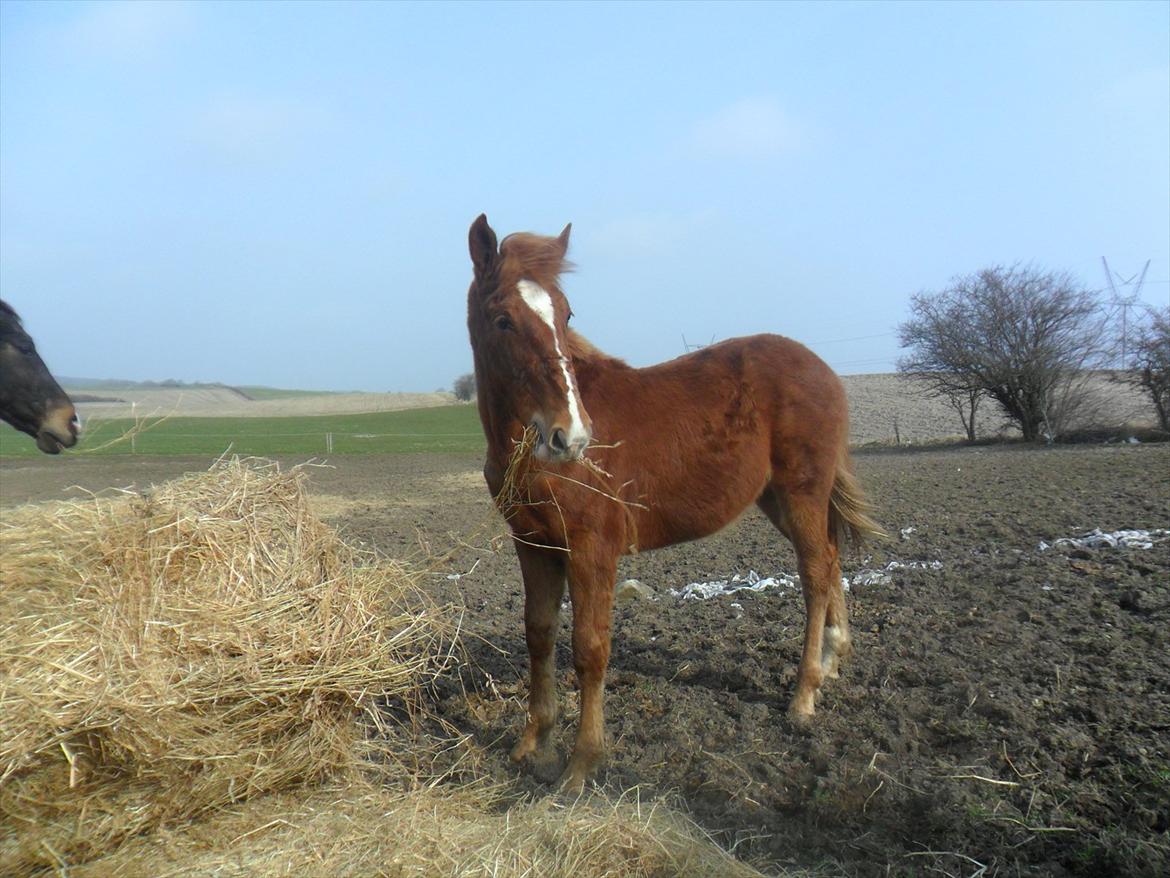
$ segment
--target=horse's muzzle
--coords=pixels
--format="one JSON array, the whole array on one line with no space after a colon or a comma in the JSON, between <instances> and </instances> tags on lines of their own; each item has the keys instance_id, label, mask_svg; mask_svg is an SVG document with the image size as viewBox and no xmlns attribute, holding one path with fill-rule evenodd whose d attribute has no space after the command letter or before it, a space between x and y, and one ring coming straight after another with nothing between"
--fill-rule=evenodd
<instances>
[{"instance_id":1,"label":"horse's muzzle","mask_svg":"<svg viewBox=\"0 0 1170 878\"><path fill-rule=\"evenodd\" d=\"M43 420L35 438L37 446L42 452L49 454L57 454L64 448L72 448L77 442L80 431L80 424L73 405L66 405L50 410Z\"/></svg>"},{"instance_id":2,"label":"horse's muzzle","mask_svg":"<svg viewBox=\"0 0 1170 878\"><path fill-rule=\"evenodd\" d=\"M549 433L538 420L533 422L532 427L537 431L537 442L533 453L538 459L556 462L568 462L581 459L586 451L591 438L588 434L572 435L562 428L556 427Z\"/></svg>"},{"instance_id":3,"label":"horse's muzzle","mask_svg":"<svg viewBox=\"0 0 1170 878\"><path fill-rule=\"evenodd\" d=\"M556 458L562 460L576 460L581 458L589 443L589 437L580 437L571 441L563 429L558 428L553 431L548 441L549 449Z\"/></svg>"}]
</instances>

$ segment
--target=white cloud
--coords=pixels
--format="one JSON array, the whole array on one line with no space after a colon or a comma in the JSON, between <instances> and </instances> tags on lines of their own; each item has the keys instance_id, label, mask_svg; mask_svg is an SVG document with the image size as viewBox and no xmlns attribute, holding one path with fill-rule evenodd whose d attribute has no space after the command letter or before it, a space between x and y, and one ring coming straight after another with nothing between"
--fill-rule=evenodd
<instances>
[{"instance_id":1,"label":"white cloud","mask_svg":"<svg viewBox=\"0 0 1170 878\"><path fill-rule=\"evenodd\" d=\"M1112 110L1130 113L1138 117L1144 116L1164 123L1165 114L1170 103L1170 66L1159 66L1135 71L1121 77L1106 85L1097 96L1099 104L1107 111Z\"/></svg>"},{"instance_id":2,"label":"white cloud","mask_svg":"<svg viewBox=\"0 0 1170 878\"><path fill-rule=\"evenodd\" d=\"M690 146L700 154L713 157L756 160L772 158L791 151L802 145L806 136L802 126L787 113L772 98L755 97L740 99L699 120L690 134Z\"/></svg>"},{"instance_id":3,"label":"white cloud","mask_svg":"<svg viewBox=\"0 0 1170 878\"><path fill-rule=\"evenodd\" d=\"M191 26L194 18L194 7L191 3L177 2L111 2L84 6L62 34L62 40L66 49L96 56L111 57L120 60L150 60L161 55L164 49Z\"/></svg>"}]
</instances>

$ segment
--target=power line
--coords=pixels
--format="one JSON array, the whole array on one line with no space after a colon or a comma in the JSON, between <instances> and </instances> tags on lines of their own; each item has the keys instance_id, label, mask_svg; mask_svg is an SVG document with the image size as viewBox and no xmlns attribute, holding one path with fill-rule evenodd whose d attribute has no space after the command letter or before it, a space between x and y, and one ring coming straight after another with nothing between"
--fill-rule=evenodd
<instances>
[{"instance_id":1,"label":"power line","mask_svg":"<svg viewBox=\"0 0 1170 878\"><path fill-rule=\"evenodd\" d=\"M897 358L893 356L871 358L846 361L834 361L834 367L862 365L893 364Z\"/></svg>"},{"instance_id":2,"label":"power line","mask_svg":"<svg viewBox=\"0 0 1170 878\"><path fill-rule=\"evenodd\" d=\"M865 340L887 337L895 335L896 331L888 331L881 333L844 338L832 339L805 343L810 346Z\"/></svg>"},{"instance_id":3,"label":"power line","mask_svg":"<svg viewBox=\"0 0 1170 878\"><path fill-rule=\"evenodd\" d=\"M1121 312L1121 357L1120 364L1122 368L1128 368L1128 310L1136 305L1150 265L1151 260L1147 260L1139 275L1135 273L1127 281L1122 276L1111 270L1105 257L1102 255L1102 262L1111 294L1111 304ZM1114 282L1114 276L1124 286L1133 285L1136 278L1136 283L1131 294L1127 296L1120 295Z\"/></svg>"}]
</instances>

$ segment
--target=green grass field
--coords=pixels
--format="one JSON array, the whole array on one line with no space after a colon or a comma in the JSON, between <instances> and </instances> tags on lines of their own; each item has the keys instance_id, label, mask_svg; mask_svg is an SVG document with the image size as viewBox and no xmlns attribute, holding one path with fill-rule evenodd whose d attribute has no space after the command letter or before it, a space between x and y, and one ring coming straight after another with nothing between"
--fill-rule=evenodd
<instances>
[{"instance_id":1,"label":"green grass field","mask_svg":"<svg viewBox=\"0 0 1170 878\"><path fill-rule=\"evenodd\" d=\"M144 423L131 439L134 421L122 419L88 421L81 443L64 454L215 455L223 453L263 456L279 454L325 455L332 454L432 452L479 452L485 445L476 407L469 404L381 413L277 418L202 418L178 417ZM31 438L0 423L0 458L34 457L41 454Z\"/></svg>"}]
</instances>

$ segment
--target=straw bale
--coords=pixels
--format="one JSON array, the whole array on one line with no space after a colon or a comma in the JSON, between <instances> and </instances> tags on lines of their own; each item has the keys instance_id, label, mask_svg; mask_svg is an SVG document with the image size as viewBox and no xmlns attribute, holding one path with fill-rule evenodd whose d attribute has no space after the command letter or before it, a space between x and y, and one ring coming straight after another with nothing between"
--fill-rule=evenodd
<instances>
[{"instance_id":1,"label":"straw bale","mask_svg":"<svg viewBox=\"0 0 1170 878\"><path fill-rule=\"evenodd\" d=\"M383 723L374 699L412 698L449 653L449 630L443 614L422 602L410 571L391 562L373 565L310 513L302 468L284 472L269 462L229 459L211 469L143 492L6 511L0 531L0 875L87 861L107 852L126 838L264 793L352 774L362 765L363 725Z\"/></svg>"},{"instance_id":2,"label":"straw bale","mask_svg":"<svg viewBox=\"0 0 1170 878\"><path fill-rule=\"evenodd\" d=\"M92 876L411 876L570 876L574 878L759 875L718 848L691 823L662 805L624 799L510 801L505 790L474 778L474 748L429 737L426 728L391 728L387 714L405 715L452 656L455 638L446 617L419 594L412 572L393 562L372 563L314 517L306 501L303 469L282 472L272 463L234 460L152 490L7 511L0 529L0 874ZM419 779L444 764L445 778Z\"/></svg>"},{"instance_id":3,"label":"straw bale","mask_svg":"<svg viewBox=\"0 0 1170 878\"><path fill-rule=\"evenodd\" d=\"M566 803L550 798L499 808L492 789L433 787L398 793L359 784L300 796L276 793L210 816L196 825L139 838L107 857L70 872L72 878L169 878L212 875L223 878L275 878L281 876L428 878L453 875L462 878L667 878L750 878L761 874L722 851L685 819L661 805L643 803L632 797L615 804L588 800Z\"/></svg>"}]
</instances>

